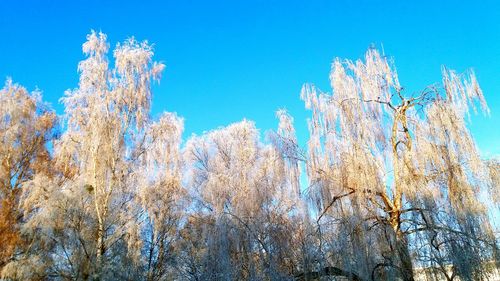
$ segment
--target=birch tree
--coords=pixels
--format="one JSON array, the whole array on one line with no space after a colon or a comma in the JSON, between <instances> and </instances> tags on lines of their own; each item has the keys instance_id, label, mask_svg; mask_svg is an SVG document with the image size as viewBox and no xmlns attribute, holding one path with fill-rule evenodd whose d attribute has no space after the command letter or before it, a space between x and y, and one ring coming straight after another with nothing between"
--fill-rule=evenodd
<instances>
[{"instance_id":1,"label":"birch tree","mask_svg":"<svg viewBox=\"0 0 500 281\"><path fill-rule=\"evenodd\" d=\"M135 242L135 259L141 269L141 274L147 281L170 279L176 277L175 262L180 251L176 248L179 242L179 227L189 200L182 182L182 157L180 149L181 137L183 130L183 120L175 114L169 113L164 113L157 122L150 124L146 133L145 150L137 152L143 154L141 167L137 171L137 177L143 180L141 190L137 198L138 204L143 211L140 217L143 223L137 224L139 227Z\"/></svg>"},{"instance_id":2,"label":"birch tree","mask_svg":"<svg viewBox=\"0 0 500 281\"><path fill-rule=\"evenodd\" d=\"M38 173L30 183L23 202L25 212L30 219L25 226L27 231L40 238L34 253L27 258L32 261L33 272L70 279L111 279L134 275L133 269L126 265L132 261L134 231L139 209L134 199L139 191L139 176L133 172L139 163L140 151L145 149L145 128L149 121L149 112L151 101L151 83L158 78L164 66L152 61L153 52L151 46L146 42L139 43L133 38L117 45L113 53L115 67L110 69L107 54L109 47L104 33L91 32L82 47L87 58L79 63L80 82L78 88L67 92L62 101L65 107L66 130L54 147L54 157L59 176L50 178ZM41 269L35 270L40 259Z\"/></svg>"}]
</instances>

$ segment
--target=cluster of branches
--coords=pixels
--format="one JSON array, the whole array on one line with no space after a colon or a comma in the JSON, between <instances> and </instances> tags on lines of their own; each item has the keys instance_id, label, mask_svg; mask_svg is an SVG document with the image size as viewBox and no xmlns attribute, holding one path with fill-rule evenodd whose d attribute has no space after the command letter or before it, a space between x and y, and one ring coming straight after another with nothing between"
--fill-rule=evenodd
<instances>
[{"instance_id":1,"label":"cluster of branches","mask_svg":"<svg viewBox=\"0 0 500 281\"><path fill-rule=\"evenodd\" d=\"M150 118L151 84L160 78L164 65L153 61L153 50L148 43L130 39L113 49L114 67L110 67L108 55L109 45L104 34L92 32L82 46L86 57L78 66L80 77L78 88L67 91L61 100L65 107L65 114L59 118L41 99L41 95L8 81L0 93L0 279L11 280L374 280L487 280L498 274L498 237L491 216L498 212L499 162L481 159L466 125L470 109L489 112L473 72L463 76L443 68L443 84L428 87L419 93L406 95L391 64L375 50L368 50L364 61L334 60L331 74L333 94L323 93L311 85L304 86L301 97L313 114L309 122L309 139L306 150L298 145L292 118L284 109L277 112L278 128L262 140L254 123L246 120L196 136L182 143L183 119L172 113L164 113L157 119Z\"/></svg>"}]
</instances>

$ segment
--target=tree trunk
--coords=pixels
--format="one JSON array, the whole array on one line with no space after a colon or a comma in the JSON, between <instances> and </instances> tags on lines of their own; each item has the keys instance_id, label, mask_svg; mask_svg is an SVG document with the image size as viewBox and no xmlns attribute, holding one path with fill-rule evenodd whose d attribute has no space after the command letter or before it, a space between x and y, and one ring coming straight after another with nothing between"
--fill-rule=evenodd
<instances>
[{"instance_id":1,"label":"tree trunk","mask_svg":"<svg viewBox=\"0 0 500 281\"><path fill-rule=\"evenodd\" d=\"M98 227L97 239L96 248L96 259L95 276L94 280L100 280L100 278L102 267L102 257L104 253L104 227L100 220L99 222Z\"/></svg>"},{"instance_id":2,"label":"tree trunk","mask_svg":"<svg viewBox=\"0 0 500 281\"><path fill-rule=\"evenodd\" d=\"M405 281L414 281L413 274L413 266L408 247L408 242L405 236L400 229L401 225L401 213L403 206L403 190L401 186L401 181L399 173L400 169L400 159L398 153L398 145L400 142L404 144L409 153L412 149L411 138L407 124L406 111L409 105L403 100L403 105L399 107L394 118L391 140L393 152L394 186L394 190L393 205L390 214L390 223L394 231L395 239L395 251L394 255L399 261L399 269L401 277ZM404 141L398 140L398 126L400 123L403 128L406 138Z\"/></svg>"},{"instance_id":3,"label":"tree trunk","mask_svg":"<svg viewBox=\"0 0 500 281\"><path fill-rule=\"evenodd\" d=\"M319 280L321 277L332 276L336 276L345 277L349 280L356 281L363 281L363 279L356 274L352 272L346 271L339 268L335 267L328 266L318 271L306 272L301 273L295 276L296 280L301 281L315 280Z\"/></svg>"},{"instance_id":4,"label":"tree trunk","mask_svg":"<svg viewBox=\"0 0 500 281\"><path fill-rule=\"evenodd\" d=\"M408 242L405 234L401 231L400 227L401 223L400 218L400 211L392 210L390 217L390 223L393 229L395 237L395 250L394 256L399 263L398 265L401 278L405 281L414 281L413 274L413 266L411 258L408 247Z\"/></svg>"},{"instance_id":5,"label":"tree trunk","mask_svg":"<svg viewBox=\"0 0 500 281\"><path fill-rule=\"evenodd\" d=\"M400 270L401 276L404 281L414 281L413 272L413 266L408 247L408 243L406 237L399 230L396 234L396 253L400 262Z\"/></svg>"}]
</instances>

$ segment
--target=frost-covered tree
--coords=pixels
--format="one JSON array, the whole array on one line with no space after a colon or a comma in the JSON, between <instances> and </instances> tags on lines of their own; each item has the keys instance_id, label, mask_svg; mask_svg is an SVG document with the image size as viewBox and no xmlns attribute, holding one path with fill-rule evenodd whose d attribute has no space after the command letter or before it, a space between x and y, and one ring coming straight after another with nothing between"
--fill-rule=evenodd
<instances>
[{"instance_id":1,"label":"frost-covered tree","mask_svg":"<svg viewBox=\"0 0 500 281\"><path fill-rule=\"evenodd\" d=\"M368 50L364 61L334 60L331 73L332 94L322 93L310 84L303 87L302 98L311 112L308 147L302 151L296 137L293 118L284 109L277 112L278 128L263 140L254 123L246 120L190 137L183 145L184 120L174 113L162 113L157 120L150 117L153 81L158 80L165 65L153 61L152 45L131 39L116 45L112 60L108 58L109 45L104 34L91 31L82 47L86 58L78 64L79 86L60 99L65 107L60 133L54 138L55 114L41 102L40 96L8 81L0 94L0 278L8 280L155 280L414 280L426 275L432 280L486 280L499 264L498 242L491 219L498 215L499 161L481 159L467 126L471 112L489 111L473 71L460 75L443 67L443 82L410 95L401 87L393 64L375 50ZM488 212L495 205L495 213Z\"/></svg>"},{"instance_id":2,"label":"frost-covered tree","mask_svg":"<svg viewBox=\"0 0 500 281\"><path fill-rule=\"evenodd\" d=\"M170 140L176 142L183 125L167 115L156 124L150 124L149 113L151 101L151 85L153 80L158 78L164 66L152 61L153 51L147 42L139 43L133 38L117 45L113 53L115 65L111 70L107 56L109 47L104 34L92 32L82 46L87 58L79 64L80 79L79 88L67 92L62 100L65 106L66 130L54 145L54 158L56 174L50 176L40 173L27 183L22 205L28 220L24 226L26 234L37 238L26 258L10 264L11 271L4 274L21 279L54 276L67 279L83 279L94 278L103 279L128 278L137 273L136 267L128 266L135 263L138 256L137 249L141 226L140 221L145 217L153 218L147 212L153 207L149 199L141 195L155 176L138 173L144 162L143 158L157 150L158 142L166 147ZM158 176L169 180L175 176L172 166L175 161L174 154L156 160L162 164L157 164ZM173 132L177 135L164 136Z\"/></svg>"},{"instance_id":3,"label":"frost-covered tree","mask_svg":"<svg viewBox=\"0 0 500 281\"><path fill-rule=\"evenodd\" d=\"M0 211L0 273L5 264L14 257L15 253L20 251L19 247L21 242L19 228L22 216L18 207L21 188L24 183L32 179L35 173L50 173L48 165L50 158L46 145L53 137L53 129L56 118L54 113L43 103L39 92L29 93L25 88L14 83L8 78L3 89L0 90Z\"/></svg>"},{"instance_id":4,"label":"frost-covered tree","mask_svg":"<svg viewBox=\"0 0 500 281\"><path fill-rule=\"evenodd\" d=\"M183 231L184 244L187 251L185 259L192 262L185 267L192 280L257 280L262 279L279 280L291 277L294 269L293 246L295 222L294 216L296 212L295 203L297 196L295 178L287 177L287 166L275 148L260 141L258 131L253 123L245 120L207 133L201 136L194 136L187 143L185 153L190 169L187 175L190 189L194 202L195 212L191 214L189 223Z\"/></svg>"},{"instance_id":5,"label":"frost-covered tree","mask_svg":"<svg viewBox=\"0 0 500 281\"><path fill-rule=\"evenodd\" d=\"M307 173L310 185L309 191L317 213L318 232L322 241L321 249L323 257L318 266L339 266L351 279L394 279L413 280L415 266L442 268L441 274L450 280L457 275L462 280L478 280L485 276L483 263L496 258L496 241L488 220L484 202L489 198L488 191L491 185L485 163L480 157L474 141L466 125L470 110L488 112L488 108L473 71L460 75L443 67L443 84L429 86L420 92L409 94L401 87L396 71L392 64L375 50L369 49L364 60L355 61L335 59L330 76L333 94L322 93L311 85L305 85L301 95L312 115L309 124L310 138L308 144Z\"/></svg>"},{"instance_id":6,"label":"frost-covered tree","mask_svg":"<svg viewBox=\"0 0 500 281\"><path fill-rule=\"evenodd\" d=\"M147 281L172 279L176 275L175 261L179 253L177 246L179 239L179 226L184 213L184 209L188 201L181 177L182 165L180 146L183 127L183 120L174 114L164 113L159 120L149 126L146 135L146 146L143 155L141 168L137 169L138 177L144 181L138 197L139 203L144 213L139 216L143 222L136 237L136 250L135 255L141 269L140 273Z\"/></svg>"}]
</instances>

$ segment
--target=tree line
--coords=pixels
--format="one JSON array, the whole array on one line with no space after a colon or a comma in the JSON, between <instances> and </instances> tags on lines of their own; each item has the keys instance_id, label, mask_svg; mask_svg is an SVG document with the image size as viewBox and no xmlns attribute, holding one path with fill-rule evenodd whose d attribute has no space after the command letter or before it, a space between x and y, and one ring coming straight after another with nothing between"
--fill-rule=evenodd
<instances>
[{"instance_id":1,"label":"tree line","mask_svg":"<svg viewBox=\"0 0 500 281\"><path fill-rule=\"evenodd\" d=\"M500 256L492 212L499 212L499 162L493 159L482 159L468 127L470 115L489 110L474 72L459 73L442 67L442 82L431 85L419 92L409 93L401 86L393 62L375 49L369 49L364 58L356 61L335 58L330 73L332 93L323 92L310 83L302 87L301 98L312 115L308 120L309 133L306 147L298 144L292 116L284 110L277 110L277 128L262 137L252 121L245 120L182 140L183 118L165 111L159 118L151 118L152 84L160 78L164 65L153 60L153 50L150 44L130 39L116 45L110 58L106 34L91 32L82 47L86 58L78 64L79 85L63 95L64 114L58 117L40 96L9 80L0 91L0 277L6 280L367 280L456 280L488 280L497 269Z\"/></svg>"}]
</instances>

